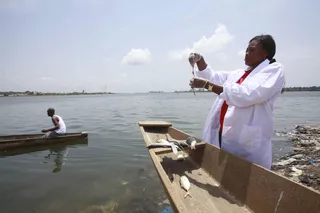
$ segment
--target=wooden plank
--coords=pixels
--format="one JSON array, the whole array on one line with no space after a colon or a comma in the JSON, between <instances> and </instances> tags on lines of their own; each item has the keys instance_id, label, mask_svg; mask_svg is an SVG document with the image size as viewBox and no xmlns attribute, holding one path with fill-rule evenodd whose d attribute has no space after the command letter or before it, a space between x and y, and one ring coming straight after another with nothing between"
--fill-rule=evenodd
<instances>
[{"instance_id":1,"label":"wooden plank","mask_svg":"<svg viewBox=\"0 0 320 213\"><path fill-rule=\"evenodd\" d=\"M189 212L181 199L176 199L180 196L175 192L174 187L174 185L170 182L170 178L169 177L164 170L159 160L157 155L155 154L153 150L150 150L149 153L153 163L155 167L161 182L165 186L164 188L168 197L170 201L174 203L174 207L173 207L175 212L186 213L188 213Z\"/></svg>"},{"instance_id":2,"label":"wooden plank","mask_svg":"<svg viewBox=\"0 0 320 213\"><path fill-rule=\"evenodd\" d=\"M170 148L153 148L153 151L158 155L163 154L167 154L172 153L172 149ZM200 148L205 146L205 143L203 142L201 143L200 143L196 145L196 149ZM191 151L190 147L184 147L184 151L188 152Z\"/></svg>"},{"instance_id":3,"label":"wooden plank","mask_svg":"<svg viewBox=\"0 0 320 213\"><path fill-rule=\"evenodd\" d=\"M164 187L165 185L164 189L171 203L175 202L174 203L176 204L173 207L174 212L181 212L179 213L187 212L184 207L184 205L182 201L174 201L176 198L174 197L177 197L174 192L172 194L172 188L169 177L165 174L165 172L162 167L158 158L158 157L153 149L149 149L148 152L149 154L153 164L156 169L158 175L161 182ZM152 143L150 138L148 134L145 132L145 128L142 126L140 126L140 130L142 134L142 136L144 140L146 145L150 143Z\"/></svg>"},{"instance_id":4,"label":"wooden plank","mask_svg":"<svg viewBox=\"0 0 320 213\"><path fill-rule=\"evenodd\" d=\"M149 131L148 132L148 134L145 134L146 139L145 142L146 147L152 143L157 143L155 142L159 139L163 139L169 141L180 141L185 142L188 135L184 133L180 132L179 132L175 129L171 127L165 128L167 127L159 126L154 127L150 126L140 126L140 129ZM153 150L157 155L159 154L168 153L172 152L172 149L168 147L153 147L147 149L153 149ZM197 146L202 146L206 143L198 139L198 143ZM184 149L189 150L188 146ZM169 134L173 132L177 133L175 134Z\"/></svg>"},{"instance_id":5,"label":"wooden plank","mask_svg":"<svg viewBox=\"0 0 320 213\"><path fill-rule=\"evenodd\" d=\"M254 212L264 213L299 212L320 212L320 193L306 187L301 184L292 181L272 171L263 168L257 165L208 144L205 148L201 165L201 167L216 179L224 189L237 198L237 200L250 208Z\"/></svg>"},{"instance_id":6,"label":"wooden plank","mask_svg":"<svg viewBox=\"0 0 320 213\"><path fill-rule=\"evenodd\" d=\"M143 126L148 127L146 126L158 127L162 126L163 127L167 127L172 126L172 124L164 121L140 121L138 122L139 126Z\"/></svg>"}]
</instances>

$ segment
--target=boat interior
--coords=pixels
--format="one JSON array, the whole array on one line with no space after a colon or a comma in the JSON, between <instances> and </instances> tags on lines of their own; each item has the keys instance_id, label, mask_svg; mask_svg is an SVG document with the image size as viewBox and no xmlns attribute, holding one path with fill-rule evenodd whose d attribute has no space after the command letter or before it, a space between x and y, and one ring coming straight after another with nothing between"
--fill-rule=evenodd
<instances>
[{"instance_id":1,"label":"boat interior","mask_svg":"<svg viewBox=\"0 0 320 213\"><path fill-rule=\"evenodd\" d=\"M185 148L177 154L173 153L171 148L167 147L163 148L148 148L150 156L157 172L175 212L215 212L219 213L234 212L240 213L245 212L273 213L290 212L320 212L320 193L294 182L271 171L249 162L216 147L210 144L204 142L197 138L197 142L196 149ZM156 143L157 139L164 139L168 141L180 141L185 142L190 135L175 128L170 123L159 121L140 121L139 126L146 146L152 143ZM189 192L191 196L186 196L186 191L182 189L179 182L182 175L187 177L191 185ZM182 160L177 156L184 153L186 157Z\"/></svg>"}]
</instances>

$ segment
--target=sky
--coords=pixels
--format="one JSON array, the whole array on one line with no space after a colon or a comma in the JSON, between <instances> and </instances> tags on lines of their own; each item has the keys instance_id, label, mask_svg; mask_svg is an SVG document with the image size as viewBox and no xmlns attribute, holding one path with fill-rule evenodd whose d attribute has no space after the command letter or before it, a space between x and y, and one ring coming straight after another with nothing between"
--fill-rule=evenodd
<instances>
[{"instance_id":1,"label":"sky","mask_svg":"<svg viewBox=\"0 0 320 213\"><path fill-rule=\"evenodd\" d=\"M228 71L245 67L244 60L244 51L250 39L258 34L269 34L273 36L277 45L275 59L284 65L286 76L286 86L320 86L318 56L320 32L320 0L271 0L267 1L251 0L179 0L173 1L119 0L0 0L0 91L75 92L73 91L130 93L135 92L162 91L166 92L189 89L189 81L192 77L192 70L187 58L191 51L200 52L215 71L223 70Z\"/></svg>"}]
</instances>

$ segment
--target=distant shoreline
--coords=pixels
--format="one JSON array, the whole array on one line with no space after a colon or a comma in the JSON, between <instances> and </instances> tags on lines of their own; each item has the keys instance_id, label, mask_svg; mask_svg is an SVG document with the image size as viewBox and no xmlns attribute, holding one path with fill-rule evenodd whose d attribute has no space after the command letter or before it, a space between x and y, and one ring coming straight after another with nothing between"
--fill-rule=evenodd
<instances>
[{"instance_id":1,"label":"distant shoreline","mask_svg":"<svg viewBox=\"0 0 320 213\"><path fill-rule=\"evenodd\" d=\"M30 91L20 92L11 91L5 92L1 92L0 90L0 97L15 97L40 96L66 96L87 95L105 95L116 94L120 94L120 93L104 92L96 92L88 93L84 92L54 93L31 92ZM283 90L286 92L307 92L320 91L320 86L312 86L310 87L288 87ZM183 90L179 91L168 92L158 91L152 91L141 93L138 94L145 94L152 93L150 94L157 93L191 93L194 91L192 90ZM195 89L194 92L209 92L209 91L202 89ZM121 93L122 94L127 94L125 93ZM129 94L131 94L132 93L127 93Z\"/></svg>"},{"instance_id":2,"label":"distant shoreline","mask_svg":"<svg viewBox=\"0 0 320 213\"><path fill-rule=\"evenodd\" d=\"M107 92L109 93L103 92L85 93L84 92L82 93L75 92L71 93L51 93L33 92L15 92L12 91L8 92L0 92L0 97L22 97L39 96L68 96L85 95L102 95L117 94L115 93Z\"/></svg>"},{"instance_id":3,"label":"distant shoreline","mask_svg":"<svg viewBox=\"0 0 320 213\"><path fill-rule=\"evenodd\" d=\"M320 86L312 86L310 87L288 87L283 90L286 92L303 92L303 91L307 92L320 91ZM175 93L185 93L194 92L191 90L188 90L184 91L175 91ZM198 92L209 92L209 91L202 89L196 89L193 91Z\"/></svg>"}]
</instances>

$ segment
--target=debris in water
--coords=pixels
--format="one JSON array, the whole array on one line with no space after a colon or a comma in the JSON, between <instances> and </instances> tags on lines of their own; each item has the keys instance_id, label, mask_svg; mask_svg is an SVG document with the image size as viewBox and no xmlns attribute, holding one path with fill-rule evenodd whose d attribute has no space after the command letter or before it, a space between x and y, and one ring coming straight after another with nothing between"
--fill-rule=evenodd
<instances>
[{"instance_id":1,"label":"debris in water","mask_svg":"<svg viewBox=\"0 0 320 213\"><path fill-rule=\"evenodd\" d=\"M130 182L126 181L121 181L122 186L123 185L126 185Z\"/></svg>"},{"instance_id":2,"label":"debris in water","mask_svg":"<svg viewBox=\"0 0 320 213\"><path fill-rule=\"evenodd\" d=\"M81 211L80 212L80 213L84 213L101 212L115 213L117 212L118 204L118 203L113 200L110 201L104 205L94 205L90 206L85 209Z\"/></svg>"},{"instance_id":3,"label":"debris in water","mask_svg":"<svg viewBox=\"0 0 320 213\"><path fill-rule=\"evenodd\" d=\"M281 175L285 176L292 180L303 184L316 190L320 191L320 126L305 126L299 125L290 133L285 134L290 138L294 151L280 158L278 162L274 162L271 169L275 171Z\"/></svg>"}]
</instances>

